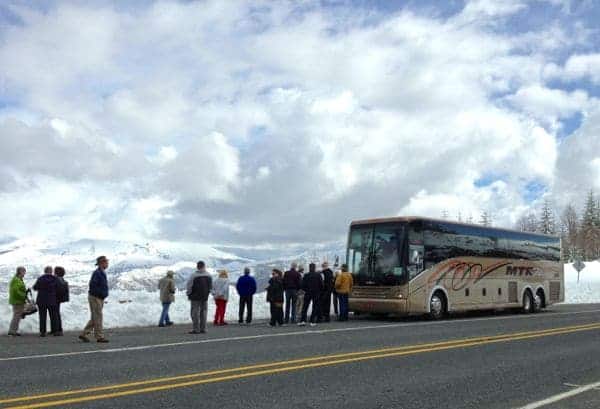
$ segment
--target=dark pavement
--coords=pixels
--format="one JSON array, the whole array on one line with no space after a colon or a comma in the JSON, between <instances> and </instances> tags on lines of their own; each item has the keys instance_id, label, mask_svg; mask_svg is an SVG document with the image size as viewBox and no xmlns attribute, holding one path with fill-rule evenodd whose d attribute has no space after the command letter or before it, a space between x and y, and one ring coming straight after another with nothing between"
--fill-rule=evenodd
<instances>
[{"instance_id":1,"label":"dark pavement","mask_svg":"<svg viewBox=\"0 0 600 409\"><path fill-rule=\"evenodd\" d=\"M600 381L600 305L561 305L535 315L503 313L471 314L436 322L417 319L397 319L377 320L362 317L343 323L333 322L312 328L291 326L272 328L263 323L246 326L209 327L206 335L188 335L189 326L163 328L132 328L106 331L111 344L79 343L74 333L43 339L33 335L16 338L0 337L0 407L58 407L115 408L392 408L516 408ZM600 390L592 389L541 407L550 408L600 408ZM3 402L7 399L103 386L112 387L72 394L48 396L33 400Z\"/></svg>"}]
</instances>

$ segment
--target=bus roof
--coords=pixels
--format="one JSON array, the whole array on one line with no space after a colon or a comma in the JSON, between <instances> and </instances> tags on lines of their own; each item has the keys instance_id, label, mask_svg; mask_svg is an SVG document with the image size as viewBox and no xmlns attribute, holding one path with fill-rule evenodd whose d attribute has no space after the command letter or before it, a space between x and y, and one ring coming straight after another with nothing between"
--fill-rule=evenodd
<instances>
[{"instance_id":1,"label":"bus roof","mask_svg":"<svg viewBox=\"0 0 600 409\"><path fill-rule=\"evenodd\" d=\"M402 222L424 221L428 221L444 223L463 226L473 226L490 230L512 232L522 233L546 237L558 238L560 236L550 235L534 232L520 231L520 230L496 227L489 227L480 225L442 219L414 216L399 216L397 217L378 218L370 219L356 220L351 222L351 226L371 224Z\"/></svg>"}]
</instances>

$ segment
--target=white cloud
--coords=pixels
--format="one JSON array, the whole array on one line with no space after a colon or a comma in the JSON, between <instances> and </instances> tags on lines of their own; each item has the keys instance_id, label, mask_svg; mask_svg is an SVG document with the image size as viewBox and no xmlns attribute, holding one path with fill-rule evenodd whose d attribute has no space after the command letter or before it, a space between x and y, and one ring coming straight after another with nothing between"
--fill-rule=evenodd
<instances>
[{"instance_id":1,"label":"white cloud","mask_svg":"<svg viewBox=\"0 0 600 409\"><path fill-rule=\"evenodd\" d=\"M557 25L520 35L498 29L506 17L528 11L528 4L520 1L470 1L459 14L446 19L427 18L406 11L370 18L346 5L346 13L336 14L312 2L299 10L293 3L264 3L259 9L248 3L209 1L200 3L159 2L129 10L59 4L44 13L17 7L24 24L2 28L0 80L10 98L18 101L19 107L0 110L0 194L23 206L37 224L55 230L60 223L79 235L109 236L116 233L229 243L329 240L344 232L349 219L409 212L438 216L442 208L455 213L466 208L476 218L482 208L497 214L497 222L509 224L530 204L522 196L530 180L553 185L557 177L558 146L554 134L561 119L589 108L596 102L584 91L551 89L543 83L565 72L593 78L593 60L569 59L564 68L550 62L574 40ZM59 223L54 211L33 208L23 198L34 198L42 180L65 191ZM26 234L25 220L5 225L6 231ZM491 173L499 178L481 187L474 182ZM0 215L10 215L16 207L0 207ZM92 200L89 192L102 192L102 197ZM558 164L558 173L570 170Z\"/></svg>"}]
</instances>

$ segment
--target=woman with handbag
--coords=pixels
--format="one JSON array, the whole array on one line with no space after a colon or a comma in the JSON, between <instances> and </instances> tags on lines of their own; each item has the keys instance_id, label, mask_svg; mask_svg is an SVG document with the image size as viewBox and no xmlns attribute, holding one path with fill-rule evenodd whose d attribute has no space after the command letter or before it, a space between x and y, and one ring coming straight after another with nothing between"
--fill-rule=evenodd
<instances>
[{"instance_id":1,"label":"woman with handbag","mask_svg":"<svg viewBox=\"0 0 600 409\"><path fill-rule=\"evenodd\" d=\"M26 272L26 268L21 266L17 268L16 273L9 285L9 304L12 304L13 316L9 328L8 335L13 336L20 336L18 329L20 321L23 317L26 300L27 296L26 295L27 290L23 280Z\"/></svg>"},{"instance_id":2,"label":"woman with handbag","mask_svg":"<svg viewBox=\"0 0 600 409\"><path fill-rule=\"evenodd\" d=\"M228 325L224 318L228 299L229 291L229 285L228 274L226 270L220 270L218 273L218 278L214 281L212 291L213 297L215 301L216 305L216 309L213 324L216 325Z\"/></svg>"}]
</instances>

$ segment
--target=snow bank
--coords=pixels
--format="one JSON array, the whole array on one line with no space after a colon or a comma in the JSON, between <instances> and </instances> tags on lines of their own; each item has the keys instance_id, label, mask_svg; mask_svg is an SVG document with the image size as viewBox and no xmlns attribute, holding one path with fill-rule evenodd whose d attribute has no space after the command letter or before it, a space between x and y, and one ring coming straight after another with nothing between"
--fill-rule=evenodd
<instances>
[{"instance_id":1,"label":"snow bank","mask_svg":"<svg viewBox=\"0 0 600 409\"><path fill-rule=\"evenodd\" d=\"M573 268L572 264L565 264L565 303L596 303L600 302L600 261L593 262L585 262L585 268L579 273L579 282L577 282L577 271Z\"/></svg>"},{"instance_id":2,"label":"snow bank","mask_svg":"<svg viewBox=\"0 0 600 409\"><path fill-rule=\"evenodd\" d=\"M162 308L158 292L114 290L111 291L104 308L104 326L107 328L157 325ZM87 294L71 295L71 301L61 305L61 314L63 321L63 330L82 330L89 318L89 311ZM190 316L190 304L184 292L177 292L175 302L170 307L170 319L176 323L191 323ZM12 309L5 296L0 298L0 334L6 334L12 315ZM258 319L270 317L269 306L265 301L266 297L264 293L258 293L254 299L253 318ZM232 286L226 312L226 321L237 323L239 298ZM38 331L38 315L34 314L21 321L20 332L29 333ZM211 296L209 303L208 321L212 322L214 316L215 304Z\"/></svg>"}]
</instances>

